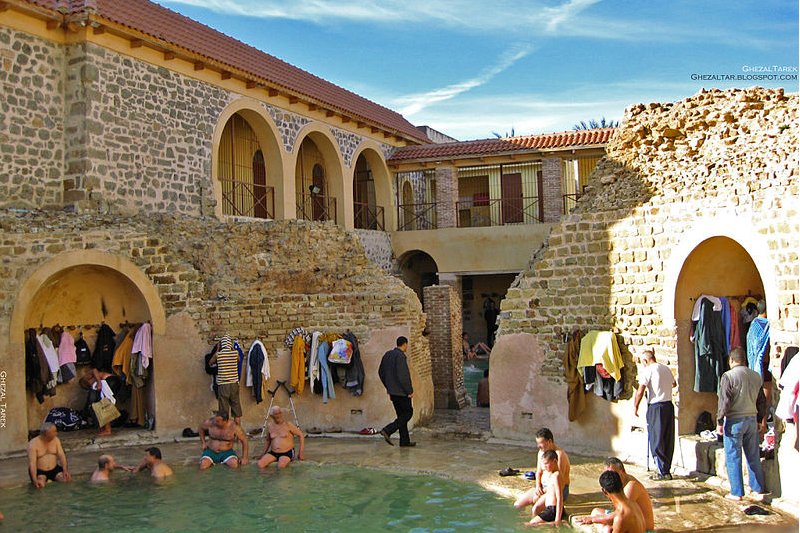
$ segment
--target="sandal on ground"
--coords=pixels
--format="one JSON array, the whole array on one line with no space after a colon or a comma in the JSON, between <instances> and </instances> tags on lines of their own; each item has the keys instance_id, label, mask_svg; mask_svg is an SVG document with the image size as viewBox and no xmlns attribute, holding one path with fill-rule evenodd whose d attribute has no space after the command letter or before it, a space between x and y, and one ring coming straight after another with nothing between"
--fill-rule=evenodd
<instances>
[{"instance_id":1,"label":"sandal on ground","mask_svg":"<svg viewBox=\"0 0 800 533\"><path fill-rule=\"evenodd\" d=\"M514 469L509 466L502 470L498 472L499 475L505 477L519 475L520 471L516 469Z\"/></svg>"},{"instance_id":2,"label":"sandal on ground","mask_svg":"<svg viewBox=\"0 0 800 533\"><path fill-rule=\"evenodd\" d=\"M373 435L378 433L378 431L374 428L370 427L368 428L364 428L358 432L361 435Z\"/></svg>"}]
</instances>

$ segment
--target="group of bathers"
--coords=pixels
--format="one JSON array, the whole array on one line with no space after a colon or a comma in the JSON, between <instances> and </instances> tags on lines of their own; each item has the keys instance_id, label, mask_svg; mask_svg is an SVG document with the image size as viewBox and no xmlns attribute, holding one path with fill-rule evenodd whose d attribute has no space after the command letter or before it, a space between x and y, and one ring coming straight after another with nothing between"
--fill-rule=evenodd
<instances>
[{"instance_id":1,"label":"group of bathers","mask_svg":"<svg viewBox=\"0 0 800 533\"><path fill-rule=\"evenodd\" d=\"M216 452L207 448L203 450L201 457L201 461L205 458L210 459L215 464L222 464L226 463L232 459L238 459L236 452L232 449ZM295 449L291 449L285 452L277 452L269 451L267 453L273 456L276 460L282 457L289 457L290 460L294 460L295 456ZM40 474L45 474L44 472L40 472Z\"/></svg>"}]
</instances>

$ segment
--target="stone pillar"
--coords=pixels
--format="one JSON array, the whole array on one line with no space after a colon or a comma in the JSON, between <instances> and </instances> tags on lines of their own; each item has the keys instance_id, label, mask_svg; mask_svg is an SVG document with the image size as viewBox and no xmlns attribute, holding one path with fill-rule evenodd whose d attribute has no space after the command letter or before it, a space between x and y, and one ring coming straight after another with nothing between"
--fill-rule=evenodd
<instances>
[{"instance_id":1,"label":"stone pillar","mask_svg":"<svg viewBox=\"0 0 800 533\"><path fill-rule=\"evenodd\" d=\"M462 330L460 294L447 284L424 287L425 312L427 316L434 394L434 408L460 409L466 405L466 390L464 385L463 358L461 347L461 334Z\"/></svg>"},{"instance_id":2,"label":"stone pillar","mask_svg":"<svg viewBox=\"0 0 800 533\"><path fill-rule=\"evenodd\" d=\"M543 206L542 221L546 223L553 223L558 222L561 218L563 206L562 190L563 168L562 158L556 157L542 159L542 190L538 192L543 198Z\"/></svg>"},{"instance_id":3,"label":"stone pillar","mask_svg":"<svg viewBox=\"0 0 800 533\"><path fill-rule=\"evenodd\" d=\"M435 194L437 206L437 228L445 228L456 227L456 203L458 200L458 173L456 167L452 166L437 166L435 170L436 188Z\"/></svg>"}]
</instances>

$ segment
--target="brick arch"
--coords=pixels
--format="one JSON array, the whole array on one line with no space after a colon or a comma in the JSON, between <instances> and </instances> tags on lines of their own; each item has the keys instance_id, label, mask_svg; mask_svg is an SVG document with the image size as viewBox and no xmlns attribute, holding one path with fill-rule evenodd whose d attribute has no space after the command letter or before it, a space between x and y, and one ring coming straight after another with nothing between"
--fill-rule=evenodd
<instances>
[{"instance_id":1,"label":"brick arch","mask_svg":"<svg viewBox=\"0 0 800 533\"><path fill-rule=\"evenodd\" d=\"M753 227L750 219L734 215L697 219L691 228L685 231L680 241L673 247L665 266L664 286L661 314L664 326L671 328L675 326L675 300L678 281L684 265L693 251L705 241L714 237L726 237L736 242L749 254L756 266L764 287L768 316L778 317L778 297L776 268L767 244L762 237Z\"/></svg>"},{"instance_id":2,"label":"brick arch","mask_svg":"<svg viewBox=\"0 0 800 533\"><path fill-rule=\"evenodd\" d=\"M358 147L353 155L353 160L351 178L351 182L355 182L355 169L358 158L362 155L366 158L372 172L375 185L376 204L384 208L385 226L385 231L392 231L396 229L396 212L393 192L391 180L391 175L382 152L380 145L374 141L366 139Z\"/></svg>"},{"instance_id":3,"label":"brick arch","mask_svg":"<svg viewBox=\"0 0 800 533\"><path fill-rule=\"evenodd\" d=\"M326 178L330 195L336 198L336 223L348 229L353 229L353 205L352 201L353 189L352 180L345 180L345 164L337 141L326 124L318 122L311 122L303 127L297 135L289 160L289 167L295 172L299 163L300 147L306 138L312 140L322 155L325 165ZM292 182L295 174L292 174ZM309 174L312 169L308 169Z\"/></svg>"},{"instance_id":4,"label":"brick arch","mask_svg":"<svg viewBox=\"0 0 800 533\"><path fill-rule=\"evenodd\" d=\"M31 305L39 290L54 276L76 266L100 266L105 267L125 277L138 288L149 310L154 335L164 335L166 331L166 315L158 291L147 276L133 263L127 259L109 253L91 250L81 250L60 254L39 266L20 286L11 316L9 338L11 344L24 343L24 333L25 321L30 311Z\"/></svg>"},{"instance_id":5,"label":"brick arch","mask_svg":"<svg viewBox=\"0 0 800 533\"><path fill-rule=\"evenodd\" d=\"M214 213L218 218L222 218L222 189L219 179L219 152L222 134L229 120L237 113L246 120L257 136L265 162L266 170L267 185L274 188L275 211L274 215L276 219L294 218L285 213L284 204L281 200L285 192L284 162L286 158L286 154L281 142L281 135L272 118L262 104L256 100L245 97L241 97L234 100L225 107L220 114L215 125L212 139L211 174L213 191L216 202Z\"/></svg>"}]
</instances>

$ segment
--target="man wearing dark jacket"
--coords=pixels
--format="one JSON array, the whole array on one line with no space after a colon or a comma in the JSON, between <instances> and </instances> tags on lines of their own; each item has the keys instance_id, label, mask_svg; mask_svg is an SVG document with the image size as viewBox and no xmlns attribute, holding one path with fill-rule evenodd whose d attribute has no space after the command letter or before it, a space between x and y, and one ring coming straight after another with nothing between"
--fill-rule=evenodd
<instances>
[{"instance_id":1,"label":"man wearing dark jacket","mask_svg":"<svg viewBox=\"0 0 800 533\"><path fill-rule=\"evenodd\" d=\"M397 415L397 419L385 426L380 433L389 445L394 445L389 437L395 432L399 430L401 447L411 447L417 444L410 439L407 425L413 414L412 402L413 390L410 374L405 353L408 347L408 338L401 336L396 340L396 348L385 353L379 367L379 376L389 395Z\"/></svg>"}]
</instances>

